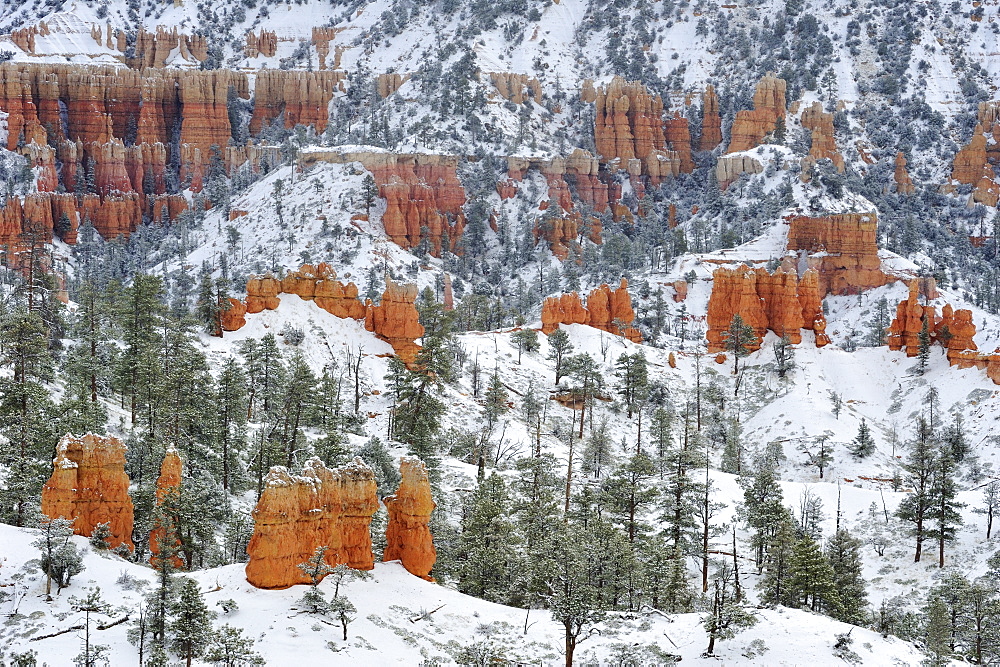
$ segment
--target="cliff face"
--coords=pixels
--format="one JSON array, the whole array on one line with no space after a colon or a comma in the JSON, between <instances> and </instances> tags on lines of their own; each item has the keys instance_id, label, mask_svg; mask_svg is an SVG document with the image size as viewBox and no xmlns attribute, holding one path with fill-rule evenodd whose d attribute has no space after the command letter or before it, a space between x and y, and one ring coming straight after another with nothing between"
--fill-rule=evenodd
<instances>
[{"instance_id":1,"label":"cliff face","mask_svg":"<svg viewBox=\"0 0 1000 667\"><path fill-rule=\"evenodd\" d=\"M807 270L800 280L796 274L779 271L771 275L765 270L742 267L734 269L720 268L713 273L713 284L706 317L708 348L710 354L725 351L725 334L729 329L733 316L738 314L755 332L758 340L747 348L757 351L768 329L779 336L787 335L793 344L801 343L801 329L814 330L817 348L830 342L825 333L826 323L818 288L820 278L815 270Z\"/></svg>"},{"instance_id":2,"label":"cliff face","mask_svg":"<svg viewBox=\"0 0 1000 667\"><path fill-rule=\"evenodd\" d=\"M742 110L737 112L731 131L731 140L727 152L732 153L751 149L759 145L764 137L776 130L778 118L784 118L786 111L785 93L786 89L786 82L769 74L760 81L755 90L753 110Z\"/></svg>"},{"instance_id":3,"label":"cliff face","mask_svg":"<svg viewBox=\"0 0 1000 667\"><path fill-rule=\"evenodd\" d=\"M108 541L112 549L122 544L134 549L131 538L133 526L133 504L128 494L129 480L124 470L126 447L120 440L111 436L101 436L88 433L81 437L66 434L58 444L51 477L42 489L41 504L42 513L51 518L64 518L73 520L74 533L89 537L98 523L109 523L111 535Z\"/></svg>"},{"instance_id":4,"label":"cliff face","mask_svg":"<svg viewBox=\"0 0 1000 667\"><path fill-rule=\"evenodd\" d=\"M548 334L558 328L560 324L585 324L614 334L623 336L634 342L641 342L641 333L631 325L635 317L628 291L628 282L623 278L619 287L613 290L607 285L602 285L588 295L585 307L577 292L565 293L557 297L547 297L543 303L541 316L543 333Z\"/></svg>"},{"instance_id":5,"label":"cliff face","mask_svg":"<svg viewBox=\"0 0 1000 667\"><path fill-rule=\"evenodd\" d=\"M887 284L892 279L882 272L878 252L876 233L877 229L877 215L873 212L837 214L820 217L791 216L787 244L788 250L802 250L812 253L824 253L818 258L811 258L811 263L818 259L820 294L855 294L863 290Z\"/></svg>"},{"instance_id":6,"label":"cliff face","mask_svg":"<svg viewBox=\"0 0 1000 667\"><path fill-rule=\"evenodd\" d=\"M182 483L182 461L176 449L171 446L166 450L159 475L156 484L156 503L158 507L174 502ZM151 564L157 565L167 532L166 527L157 520L149 537L149 545L151 554ZM171 566L175 569L181 569L185 566L183 560L178 554L170 557ZM179 537L175 533L173 548L180 547Z\"/></svg>"},{"instance_id":7,"label":"cliff face","mask_svg":"<svg viewBox=\"0 0 1000 667\"><path fill-rule=\"evenodd\" d=\"M420 347L414 340L423 336L424 328L419 322L419 316L414 304L417 296L417 285L399 285L387 278L386 287L379 305L375 306L369 303L366 308L365 328L392 346L397 355L407 364L412 364Z\"/></svg>"},{"instance_id":8,"label":"cliff face","mask_svg":"<svg viewBox=\"0 0 1000 667\"><path fill-rule=\"evenodd\" d=\"M249 127L251 133L258 134L265 125L271 124L284 113L283 127L290 129L300 124L314 126L317 132L325 131L328 120L328 104L337 90L343 90L344 71L301 71L266 69L257 72L254 94L254 110Z\"/></svg>"},{"instance_id":9,"label":"cliff face","mask_svg":"<svg viewBox=\"0 0 1000 667\"><path fill-rule=\"evenodd\" d=\"M431 489L425 464L415 457L403 456L400 462L401 483L396 493L383 499L390 515L386 531L386 545L383 557L384 561L400 560L407 571L426 580L433 581L430 574L436 559L436 552L429 526L430 517L436 505L431 496Z\"/></svg>"},{"instance_id":10,"label":"cliff face","mask_svg":"<svg viewBox=\"0 0 1000 667\"><path fill-rule=\"evenodd\" d=\"M253 513L254 531L247 549L250 559L245 569L248 582L258 588L277 589L311 582L297 565L308 561L319 545L328 547L324 560L331 566L343 563L357 569L372 569L374 565L369 530L370 520L378 506L374 472L359 458L347 466L331 470L318 459L314 458L306 462L301 475L292 475L283 467L272 468L265 479L265 488Z\"/></svg>"}]
</instances>

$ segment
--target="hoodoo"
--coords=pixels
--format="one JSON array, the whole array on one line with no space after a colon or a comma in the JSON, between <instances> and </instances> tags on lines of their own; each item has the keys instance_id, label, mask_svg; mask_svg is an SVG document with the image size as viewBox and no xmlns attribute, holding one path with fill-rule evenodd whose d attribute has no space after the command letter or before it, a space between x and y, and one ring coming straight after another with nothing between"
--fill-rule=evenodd
<instances>
[{"instance_id":1,"label":"hoodoo","mask_svg":"<svg viewBox=\"0 0 1000 667\"><path fill-rule=\"evenodd\" d=\"M41 512L51 518L73 519L74 533L89 537L99 523L109 523L111 535L108 541L111 549L125 543L132 550L133 504L128 492L129 479L124 469L126 447L117 437L88 434L81 437L66 434L57 445L52 475L42 489Z\"/></svg>"}]
</instances>

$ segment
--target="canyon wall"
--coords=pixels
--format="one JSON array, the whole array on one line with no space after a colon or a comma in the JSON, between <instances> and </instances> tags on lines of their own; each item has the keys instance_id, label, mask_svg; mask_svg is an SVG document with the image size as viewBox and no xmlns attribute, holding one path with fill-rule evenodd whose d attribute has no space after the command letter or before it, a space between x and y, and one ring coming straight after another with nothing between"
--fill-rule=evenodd
<instances>
[{"instance_id":1,"label":"canyon wall","mask_svg":"<svg viewBox=\"0 0 1000 667\"><path fill-rule=\"evenodd\" d=\"M58 443L51 476L42 489L41 512L51 518L63 518L73 520L73 528L76 535L90 536L98 523L109 523L111 534L107 541L112 549L124 544L132 550L133 504L128 492L129 479L124 469L126 447L117 437L89 434L79 437L67 434Z\"/></svg>"}]
</instances>

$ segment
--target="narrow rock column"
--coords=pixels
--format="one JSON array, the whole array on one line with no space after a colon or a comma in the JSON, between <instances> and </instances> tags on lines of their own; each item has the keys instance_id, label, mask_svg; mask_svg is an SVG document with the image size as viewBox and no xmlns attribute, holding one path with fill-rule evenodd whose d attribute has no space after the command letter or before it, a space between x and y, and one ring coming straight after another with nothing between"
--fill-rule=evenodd
<instances>
[{"instance_id":1,"label":"narrow rock column","mask_svg":"<svg viewBox=\"0 0 1000 667\"><path fill-rule=\"evenodd\" d=\"M416 457L403 457L400 463L401 483L396 493L384 499L389 515L383 561L400 560L408 572L432 582L430 573L437 556L429 526L429 519L436 505L431 496L431 489L425 464Z\"/></svg>"}]
</instances>

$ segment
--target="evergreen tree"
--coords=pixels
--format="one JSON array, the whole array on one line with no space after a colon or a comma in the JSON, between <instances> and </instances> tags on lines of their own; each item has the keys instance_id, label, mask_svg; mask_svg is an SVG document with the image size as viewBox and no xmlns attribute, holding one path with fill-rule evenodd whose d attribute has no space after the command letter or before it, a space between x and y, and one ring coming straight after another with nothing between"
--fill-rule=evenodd
<instances>
[{"instance_id":1,"label":"evergreen tree","mask_svg":"<svg viewBox=\"0 0 1000 667\"><path fill-rule=\"evenodd\" d=\"M921 328L918 334L918 352L917 357L918 361L915 370L919 375L923 375L926 370L929 359L931 340L929 328L929 320L925 315L922 319Z\"/></svg>"},{"instance_id":2,"label":"evergreen tree","mask_svg":"<svg viewBox=\"0 0 1000 667\"><path fill-rule=\"evenodd\" d=\"M983 489L983 499L981 507L972 509L976 513L986 515L986 539L989 540L991 536L993 519L997 512L1000 511L1000 482L992 481L985 485Z\"/></svg>"},{"instance_id":3,"label":"evergreen tree","mask_svg":"<svg viewBox=\"0 0 1000 667\"><path fill-rule=\"evenodd\" d=\"M38 563L40 568L46 575L46 596L50 596L52 582L56 584L58 592L68 586L73 576L83 571L84 567L82 557L78 549L71 539L73 535L72 521L60 518L56 519L46 519L41 522L42 531L39 538L32 542L32 546L40 550L41 556Z\"/></svg>"},{"instance_id":4,"label":"evergreen tree","mask_svg":"<svg viewBox=\"0 0 1000 667\"><path fill-rule=\"evenodd\" d=\"M849 446L849 450L854 457L858 459L868 458L875 450L875 442L870 429L867 424L865 419L863 418L859 427L858 434Z\"/></svg>"},{"instance_id":5,"label":"evergreen tree","mask_svg":"<svg viewBox=\"0 0 1000 667\"><path fill-rule=\"evenodd\" d=\"M764 575L759 584L762 603L795 606L799 603L795 596L795 590L791 583L793 556L798 537L794 519L786 508L779 516L767 543L763 566Z\"/></svg>"},{"instance_id":6,"label":"evergreen tree","mask_svg":"<svg viewBox=\"0 0 1000 667\"><path fill-rule=\"evenodd\" d=\"M26 526L33 517L35 505L51 458L51 448L57 437L52 431L52 403L45 384L54 378L53 362L49 352L48 330L38 314L19 307L0 318L0 346L3 366L11 371L0 379L0 432L6 439L0 446L0 463L8 469L7 483L0 487L0 519L18 526Z\"/></svg>"},{"instance_id":7,"label":"evergreen tree","mask_svg":"<svg viewBox=\"0 0 1000 667\"><path fill-rule=\"evenodd\" d=\"M950 664L953 652L951 647L952 637L952 630L947 605L940 597L931 595L925 608L926 622L924 634L925 638L925 649L929 656L925 664L934 667L943 667Z\"/></svg>"},{"instance_id":8,"label":"evergreen tree","mask_svg":"<svg viewBox=\"0 0 1000 667\"><path fill-rule=\"evenodd\" d=\"M460 544L459 590L466 594L504 604L509 598L514 575L518 568L513 547L516 541L515 527L510 519L511 511L510 497L502 477L493 473L480 484L471 500L471 505L462 526Z\"/></svg>"},{"instance_id":9,"label":"evergreen tree","mask_svg":"<svg viewBox=\"0 0 1000 667\"><path fill-rule=\"evenodd\" d=\"M650 527L641 519L645 509L656 499L659 491L648 483L656 475L656 469L648 455L641 451L634 455L623 465L618 468L601 486L602 500L613 522L623 526L630 544L635 543L636 539L642 537Z\"/></svg>"},{"instance_id":10,"label":"evergreen tree","mask_svg":"<svg viewBox=\"0 0 1000 667\"><path fill-rule=\"evenodd\" d=\"M215 614L208 609L203 600L197 584L193 579L186 578L181 585L178 596L171 608L173 617L170 624L171 644L173 648L185 661L186 666L190 667L194 658L199 657L204 653L212 636L211 621Z\"/></svg>"},{"instance_id":11,"label":"evergreen tree","mask_svg":"<svg viewBox=\"0 0 1000 667\"><path fill-rule=\"evenodd\" d=\"M513 333L511 337L513 343L517 346L518 352L518 360L517 362L520 366L522 352L533 352L539 349L540 344L538 338L537 331L530 328L522 328Z\"/></svg>"},{"instance_id":12,"label":"evergreen tree","mask_svg":"<svg viewBox=\"0 0 1000 667\"><path fill-rule=\"evenodd\" d=\"M750 353L750 347L755 345L759 342L759 338L753 328L748 325L739 314L734 314L731 320L729 328L723 334L725 349L732 353L734 360L734 367L733 374L739 378L739 359L746 356ZM739 381L737 379L735 392L738 393Z\"/></svg>"},{"instance_id":13,"label":"evergreen tree","mask_svg":"<svg viewBox=\"0 0 1000 667\"><path fill-rule=\"evenodd\" d=\"M839 620L856 625L864 624L868 620L866 583L862 574L862 560L860 554L862 543L845 529L839 529L826 545L826 554L833 571L834 587L838 594L841 604L840 608L834 614Z\"/></svg>"},{"instance_id":14,"label":"evergreen tree","mask_svg":"<svg viewBox=\"0 0 1000 667\"><path fill-rule=\"evenodd\" d=\"M934 465L929 495L929 505L926 518L931 524L927 531L927 537L938 540L939 554L939 567L944 568L946 542L954 541L956 528L964 523L960 510L966 505L957 501L958 488L955 482L956 466L951 454L952 450L946 443L942 443Z\"/></svg>"},{"instance_id":15,"label":"evergreen tree","mask_svg":"<svg viewBox=\"0 0 1000 667\"><path fill-rule=\"evenodd\" d=\"M742 517L754 532L750 542L754 549L759 571L764 563L764 557L771 539L780 525L780 521L788 511L784 508L782 491L774 472L769 466L760 466L754 476L744 484L744 503Z\"/></svg>"},{"instance_id":16,"label":"evergreen tree","mask_svg":"<svg viewBox=\"0 0 1000 667\"><path fill-rule=\"evenodd\" d=\"M913 493L907 494L900 503L895 515L905 521L913 524L912 532L916 539L916 544L914 562L920 562L923 542L927 534L927 526L929 515L934 503L932 488L936 466L936 453L932 440L932 434L925 419L921 417L918 421L916 439L911 443L907 457L902 466L906 474L905 480L908 486L913 489Z\"/></svg>"},{"instance_id":17,"label":"evergreen tree","mask_svg":"<svg viewBox=\"0 0 1000 667\"><path fill-rule=\"evenodd\" d=\"M828 614L840 613L842 605L836 585L835 576L832 566L818 543L808 535L804 535L796 543L792 553L790 564L789 593L797 602L813 611L822 611Z\"/></svg>"},{"instance_id":18,"label":"evergreen tree","mask_svg":"<svg viewBox=\"0 0 1000 667\"><path fill-rule=\"evenodd\" d=\"M710 610L702 619L704 629L709 635L709 643L705 653L709 656L714 655L715 642L733 639L739 632L756 624L758 620L756 615L739 604L732 586L733 572L727 561L723 563L714 582L714 592Z\"/></svg>"},{"instance_id":19,"label":"evergreen tree","mask_svg":"<svg viewBox=\"0 0 1000 667\"><path fill-rule=\"evenodd\" d=\"M84 626L83 651L74 660L74 664L78 667L95 667L101 664L107 664L109 647L105 645L91 645L90 620L91 614L106 614L111 607L101 597L100 587L88 589L87 595L83 598L71 597L69 601L72 609L77 612L83 612L85 617Z\"/></svg>"},{"instance_id":20,"label":"evergreen tree","mask_svg":"<svg viewBox=\"0 0 1000 667\"><path fill-rule=\"evenodd\" d=\"M783 379L787 376L788 372L795 368L794 353L794 348L787 333L784 333L780 339L773 344L772 348L776 364L776 370L778 377Z\"/></svg>"},{"instance_id":21,"label":"evergreen tree","mask_svg":"<svg viewBox=\"0 0 1000 667\"><path fill-rule=\"evenodd\" d=\"M603 418L597 427L591 430L581 456L581 469L586 473L592 475L598 479L610 469L613 459L612 453L613 443L609 434L607 418Z\"/></svg>"},{"instance_id":22,"label":"evergreen tree","mask_svg":"<svg viewBox=\"0 0 1000 667\"><path fill-rule=\"evenodd\" d=\"M215 439L219 446L219 454L221 461L221 481L223 489L228 491L233 484L242 480L242 463L241 456L246 444L245 426L247 421L247 378L241 365L233 358L227 358L216 384L215 406L216 410L215 429Z\"/></svg>"},{"instance_id":23,"label":"evergreen tree","mask_svg":"<svg viewBox=\"0 0 1000 667\"><path fill-rule=\"evenodd\" d=\"M519 606L529 606L541 602L547 592L545 581L552 566L550 540L551 536L556 534L562 518L559 509L559 496L562 481L557 473L557 462L551 454L540 452L534 456L518 459L515 465L518 475L512 483L514 494L512 506L513 525L517 535L515 542L520 544L524 556L520 570L513 574L519 578L511 593L511 602Z\"/></svg>"},{"instance_id":24,"label":"evergreen tree","mask_svg":"<svg viewBox=\"0 0 1000 667\"><path fill-rule=\"evenodd\" d=\"M553 567L549 574L549 588L551 592L549 602L552 618L564 628L565 667L572 667L575 651L579 643L588 636L585 631L604 619L604 612L597 607L597 595L592 581L588 576L588 555L583 546L588 543L587 535L577 528L571 526L564 529L552 543L553 548L552 559Z\"/></svg>"},{"instance_id":25,"label":"evergreen tree","mask_svg":"<svg viewBox=\"0 0 1000 667\"><path fill-rule=\"evenodd\" d=\"M642 352L637 352L631 355L627 354L620 355L616 362L615 376L619 379L618 390L625 404L628 418L632 418L633 412L639 411L646 400L649 390L648 366L645 356Z\"/></svg>"},{"instance_id":26,"label":"evergreen tree","mask_svg":"<svg viewBox=\"0 0 1000 667\"><path fill-rule=\"evenodd\" d=\"M555 362L555 384L558 385L564 374L563 370L563 362L572 352L574 348L567 333L561 329L557 329L548 335L549 352L546 358Z\"/></svg>"},{"instance_id":27,"label":"evergreen tree","mask_svg":"<svg viewBox=\"0 0 1000 667\"><path fill-rule=\"evenodd\" d=\"M205 654L205 659L220 667L256 667L265 665L266 663L262 656L253 649L254 643L253 638L244 636L242 629L225 624L214 632L210 643Z\"/></svg>"}]
</instances>

